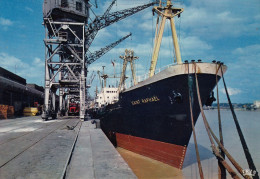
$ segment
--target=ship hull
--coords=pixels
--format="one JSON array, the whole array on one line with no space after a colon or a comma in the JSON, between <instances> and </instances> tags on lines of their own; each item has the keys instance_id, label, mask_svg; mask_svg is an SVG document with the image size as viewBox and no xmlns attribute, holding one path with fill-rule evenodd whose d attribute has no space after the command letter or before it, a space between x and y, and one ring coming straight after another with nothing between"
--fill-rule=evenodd
<instances>
[{"instance_id":1,"label":"ship hull","mask_svg":"<svg viewBox=\"0 0 260 179\"><path fill-rule=\"evenodd\" d=\"M182 168L187 146L192 133L192 128L190 114L189 91L189 86L191 91L193 113L195 124L200 113L200 111L195 84L195 75L193 74L182 73L176 75L165 77L159 80L155 79L148 83L120 93L119 98L119 102L115 104L107 106L105 113L101 117L101 127L108 137L115 145L149 157L163 162L180 169ZM205 104L216 84L216 74L212 73L199 73L198 78L202 103ZM217 76L218 81L221 76Z\"/></svg>"}]
</instances>

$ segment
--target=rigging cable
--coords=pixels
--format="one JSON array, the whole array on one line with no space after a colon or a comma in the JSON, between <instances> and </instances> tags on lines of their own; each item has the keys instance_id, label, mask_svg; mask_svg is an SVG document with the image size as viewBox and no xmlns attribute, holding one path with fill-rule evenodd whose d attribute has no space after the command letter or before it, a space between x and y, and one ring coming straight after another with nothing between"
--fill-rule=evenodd
<instances>
[{"instance_id":1,"label":"rigging cable","mask_svg":"<svg viewBox=\"0 0 260 179\"><path fill-rule=\"evenodd\" d=\"M216 83L217 99L218 115L219 132L220 142L224 147L224 144L222 130L222 126L220 110L219 97L218 79L218 73L221 66L221 64L216 64ZM218 161L218 170L219 178L224 179L226 178L226 171L224 166L222 165L220 161ZM225 159L225 155L223 151L223 149L222 151L219 145L219 147L220 153L223 158Z\"/></svg>"},{"instance_id":2,"label":"rigging cable","mask_svg":"<svg viewBox=\"0 0 260 179\"><path fill-rule=\"evenodd\" d=\"M255 172L255 175L252 177L255 179L259 179L258 173L255 166L252 158L247 145L241 129L238 121L237 118L236 114L235 114L233 106L230 99L223 74L222 66L221 65L221 70L222 78L226 94L228 101L232 114L236 127L238 134L240 138L240 139L244 152L245 155L250 169L254 172Z\"/></svg>"},{"instance_id":3,"label":"rigging cable","mask_svg":"<svg viewBox=\"0 0 260 179\"><path fill-rule=\"evenodd\" d=\"M228 152L220 142L216 136L213 132L209 125L204 112L201 100L199 87L197 74L196 69L196 65L193 61L195 74L196 83L196 87L198 100L201 112L201 113L206 130L211 144L211 147L213 151L213 153L226 169L230 174L232 177L233 178L238 179L240 178L236 173L229 165L226 160L222 157L215 145L213 138L221 148L226 155L237 170L244 178L248 179L252 178L246 175L245 177L243 174L243 170L241 167Z\"/></svg>"},{"instance_id":4,"label":"rigging cable","mask_svg":"<svg viewBox=\"0 0 260 179\"><path fill-rule=\"evenodd\" d=\"M194 101L193 94L193 88L194 80L192 76L190 75L189 68L189 63L187 63L188 69L188 82L189 96L190 112L191 117L191 121L193 133L194 140L196 153L197 161L199 170L200 178L203 179L204 179L203 171L200 158L198 147L196 136L194 124L193 111L193 105Z\"/></svg>"},{"instance_id":5,"label":"rigging cable","mask_svg":"<svg viewBox=\"0 0 260 179\"><path fill-rule=\"evenodd\" d=\"M149 62L151 58L152 59L154 47L155 41L153 38L154 34L155 33L153 28L154 26L154 16L152 16L152 21L151 36L151 43L152 45L150 49L150 54L151 54L149 59L146 60L146 64L145 75L147 72L147 70L149 74L149 67L150 69L149 64L150 66ZM156 34L155 35L156 37Z\"/></svg>"}]
</instances>

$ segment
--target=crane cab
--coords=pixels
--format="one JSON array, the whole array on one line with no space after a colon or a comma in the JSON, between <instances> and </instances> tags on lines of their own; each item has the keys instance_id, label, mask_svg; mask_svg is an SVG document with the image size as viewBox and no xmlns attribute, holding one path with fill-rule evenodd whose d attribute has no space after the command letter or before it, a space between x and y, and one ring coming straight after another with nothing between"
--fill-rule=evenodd
<instances>
[{"instance_id":1,"label":"crane cab","mask_svg":"<svg viewBox=\"0 0 260 179\"><path fill-rule=\"evenodd\" d=\"M89 15L89 9L90 7L89 0L44 0L43 7L43 14L44 18L49 18L50 16L53 20L60 21L68 21L85 22L87 19Z\"/></svg>"}]
</instances>

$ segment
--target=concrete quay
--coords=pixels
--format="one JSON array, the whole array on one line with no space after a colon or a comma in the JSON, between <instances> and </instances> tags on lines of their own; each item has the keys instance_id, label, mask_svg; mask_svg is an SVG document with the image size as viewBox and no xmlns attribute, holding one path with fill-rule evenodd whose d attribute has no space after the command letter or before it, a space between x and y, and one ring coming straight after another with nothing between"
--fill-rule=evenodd
<instances>
[{"instance_id":1,"label":"concrete quay","mask_svg":"<svg viewBox=\"0 0 260 179\"><path fill-rule=\"evenodd\" d=\"M56 120L43 121L37 116L35 117L26 117L8 120L0 120L0 178L8 179L11 178L37 178L46 179L53 178L88 179L121 178L128 179L137 178L127 164L104 134L101 129L96 129L96 125L91 123L91 121L81 121L75 118L64 118Z\"/></svg>"}]
</instances>

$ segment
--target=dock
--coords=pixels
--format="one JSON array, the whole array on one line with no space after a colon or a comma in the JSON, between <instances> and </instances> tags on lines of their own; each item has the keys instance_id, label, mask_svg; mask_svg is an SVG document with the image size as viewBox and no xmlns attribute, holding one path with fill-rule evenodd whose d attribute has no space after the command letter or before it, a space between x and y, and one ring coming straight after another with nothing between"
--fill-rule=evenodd
<instances>
[{"instance_id":1,"label":"dock","mask_svg":"<svg viewBox=\"0 0 260 179\"><path fill-rule=\"evenodd\" d=\"M0 120L0 178L42 178L40 179L49 178L87 179L122 178L137 178L127 164L104 134L101 129L96 128L96 125L91 123L91 121L82 121L74 117L70 118L63 118L55 120L43 121L38 117L24 117L10 120Z\"/></svg>"}]
</instances>

